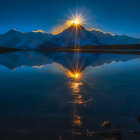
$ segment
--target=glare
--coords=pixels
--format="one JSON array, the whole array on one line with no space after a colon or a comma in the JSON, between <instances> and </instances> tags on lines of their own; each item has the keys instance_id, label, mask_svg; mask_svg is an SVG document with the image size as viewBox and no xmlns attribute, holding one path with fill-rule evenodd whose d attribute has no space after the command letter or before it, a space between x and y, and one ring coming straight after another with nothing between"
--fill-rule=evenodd
<instances>
[{"instance_id":1,"label":"glare","mask_svg":"<svg viewBox=\"0 0 140 140\"><path fill-rule=\"evenodd\" d=\"M77 74L76 72L75 77L78 78L79 76L78 72Z\"/></svg>"},{"instance_id":2,"label":"glare","mask_svg":"<svg viewBox=\"0 0 140 140\"><path fill-rule=\"evenodd\" d=\"M80 91L80 87L84 84L80 82L69 82L69 85L73 92L74 93L79 93ZM78 94L78 99L81 99L83 97L79 95Z\"/></svg>"},{"instance_id":3,"label":"glare","mask_svg":"<svg viewBox=\"0 0 140 140\"><path fill-rule=\"evenodd\" d=\"M83 78L82 77L82 73L78 72L73 72L73 74L70 70L67 74L67 76L72 78L76 80Z\"/></svg>"},{"instance_id":4,"label":"glare","mask_svg":"<svg viewBox=\"0 0 140 140\"><path fill-rule=\"evenodd\" d=\"M77 20L74 22L77 24L80 22Z\"/></svg>"},{"instance_id":5,"label":"glare","mask_svg":"<svg viewBox=\"0 0 140 140\"><path fill-rule=\"evenodd\" d=\"M72 17L75 19L72 20L72 24L78 25L83 23L82 22L80 18L78 17Z\"/></svg>"},{"instance_id":6,"label":"glare","mask_svg":"<svg viewBox=\"0 0 140 140\"><path fill-rule=\"evenodd\" d=\"M75 13L77 14L73 15L72 16L67 22L69 26L73 24L76 26L77 26L85 24L85 19L82 14Z\"/></svg>"}]
</instances>

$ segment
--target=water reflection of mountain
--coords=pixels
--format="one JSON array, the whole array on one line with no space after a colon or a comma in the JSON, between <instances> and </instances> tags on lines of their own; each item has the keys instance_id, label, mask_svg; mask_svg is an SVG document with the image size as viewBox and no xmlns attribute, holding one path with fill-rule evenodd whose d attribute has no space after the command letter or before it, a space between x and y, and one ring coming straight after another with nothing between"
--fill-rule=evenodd
<instances>
[{"instance_id":1,"label":"water reflection of mountain","mask_svg":"<svg viewBox=\"0 0 140 140\"><path fill-rule=\"evenodd\" d=\"M96 67L94 66L100 66L105 64L109 64L113 62L117 62L122 61L124 62L129 60L138 58L139 56L139 55L113 54L107 54L83 53L74 53L62 52L44 53L32 51L24 51L20 52L15 52L0 54L0 65L6 66L7 68L11 69L15 69L22 66L40 66L55 63L57 63L61 65L67 69L72 70L72 66L74 67L78 64L79 68L80 66L82 71L83 70L87 67L90 66Z\"/></svg>"}]
</instances>

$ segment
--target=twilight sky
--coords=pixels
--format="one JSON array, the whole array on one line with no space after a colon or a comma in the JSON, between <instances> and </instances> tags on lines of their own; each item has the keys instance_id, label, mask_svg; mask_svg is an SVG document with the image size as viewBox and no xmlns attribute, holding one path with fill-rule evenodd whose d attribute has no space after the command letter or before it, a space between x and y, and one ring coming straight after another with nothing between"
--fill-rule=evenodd
<instances>
[{"instance_id":1,"label":"twilight sky","mask_svg":"<svg viewBox=\"0 0 140 140\"><path fill-rule=\"evenodd\" d=\"M72 12L74 14L77 9L79 13L82 12L83 16L87 19L88 27L97 28L102 30L106 32L109 32L117 34L124 34L140 38L140 0L0 0L0 34L6 32L12 28L25 32L41 29L47 32L51 32L57 26L63 24L65 20L66 20L70 17Z\"/></svg>"}]
</instances>

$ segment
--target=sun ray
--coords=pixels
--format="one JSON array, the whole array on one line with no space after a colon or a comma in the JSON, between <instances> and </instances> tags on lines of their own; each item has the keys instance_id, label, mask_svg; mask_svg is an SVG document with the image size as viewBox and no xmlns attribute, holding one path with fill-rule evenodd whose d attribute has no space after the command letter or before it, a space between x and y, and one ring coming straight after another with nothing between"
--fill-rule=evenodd
<instances>
[{"instance_id":1,"label":"sun ray","mask_svg":"<svg viewBox=\"0 0 140 140\"><path fill-rule=\"evenodd\" d=\"M67 18L69 19L63 21L65 22L61 25L54 27L52 31L53 34L56 35L62 32L66 29L72 25L74 25L73 28L74 31L76 29L77 31L80 27L80 25L84 25L88 23L86 23L87 20L84 15L85 14L83 14L79 12L74 13L76 14L71 14L71 16Z\"/></svg>"},{"instance_id":2,"label":"sun ray","mask_svg":"<svg viewBox=\"0 0 140 140\"><path fill-rule=\"evenodd\" d=\"M75 13L77 14L74 15L73 13L72 15L68 21L69 26L73 24L76 26L85 24L86 19L82 16L82 14Z\"/></svg>"}]
</instances>

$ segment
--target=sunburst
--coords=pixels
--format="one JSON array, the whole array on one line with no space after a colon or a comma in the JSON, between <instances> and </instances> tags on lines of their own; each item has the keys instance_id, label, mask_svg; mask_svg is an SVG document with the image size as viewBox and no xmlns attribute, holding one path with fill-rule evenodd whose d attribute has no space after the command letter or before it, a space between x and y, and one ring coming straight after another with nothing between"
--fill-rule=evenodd
<instances>
[{"instance_id":1,"label":"sunburst","mask_svg":"<svg viewBox=\"0 0 140 140\"><path fill-rule=\"evenodd\" d=\"M67 25L69 26L73 24L76 26L85 24L86 23L86 19L85 19L83 15L82 17L82 14L75 13L77 14L74 15L73 13L72 15L69 19L68 21L67 19Z\"/></svg>"}]
</instances>

